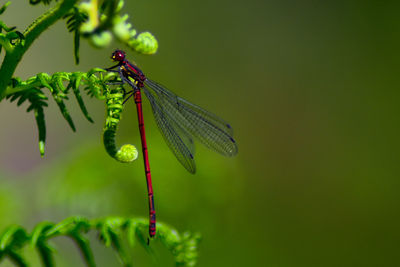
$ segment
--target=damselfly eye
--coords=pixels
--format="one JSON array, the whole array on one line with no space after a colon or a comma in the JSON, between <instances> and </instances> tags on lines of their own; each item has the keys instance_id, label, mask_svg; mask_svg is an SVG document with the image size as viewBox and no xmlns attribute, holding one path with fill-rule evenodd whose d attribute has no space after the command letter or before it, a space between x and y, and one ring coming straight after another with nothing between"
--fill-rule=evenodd
<instances>
[{"instance_id":1,"label":"damselfly eye","mask_svg":"<svg viewBox=\"0 0 400 267\"><path fill-rule=\"evenodd\" d=\"M111 58L115 61L123 61L125 58L125 52L124 52L121 50L117 50L113 52Z\"/></svg>"}]
</instances>

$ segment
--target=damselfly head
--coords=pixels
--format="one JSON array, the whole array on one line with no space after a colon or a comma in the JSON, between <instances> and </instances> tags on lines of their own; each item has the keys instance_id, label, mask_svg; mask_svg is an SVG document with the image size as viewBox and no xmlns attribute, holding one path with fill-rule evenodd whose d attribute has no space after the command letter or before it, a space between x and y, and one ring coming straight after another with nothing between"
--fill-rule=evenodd
<instances>
[{"instance_id":1,"label":"damselfly head","mask_svg":"<svg viewBox=\"0 0 400 267\"><path fill-rule=\"evenodd\" d=\"M115 61L124 61L126 56L125 52L121 50L115 50L112 54L111 59L113 59Z\"/></svg>"}]
</instances>

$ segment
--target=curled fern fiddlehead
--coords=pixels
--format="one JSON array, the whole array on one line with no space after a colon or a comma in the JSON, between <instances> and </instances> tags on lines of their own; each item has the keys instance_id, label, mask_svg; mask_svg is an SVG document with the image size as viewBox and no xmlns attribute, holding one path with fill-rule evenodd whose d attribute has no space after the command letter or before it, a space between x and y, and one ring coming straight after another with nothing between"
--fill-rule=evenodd
<instances>
[{"instance_id":1,"label":"curled fern fiddlehead","mask_svg":"<svg viewBox=\"0 0 400 267\"><path fill-rule=\"evenodd\" d=\"M106 119L103 134L103 142L106 150L110 156L114 158L118 161L124 163L128 163L134 161L138 156L138 152L135 146L128 144L123 145L118 149L115 143L115 137L119 121L120 121L123 108L124 93L123 88L117 87L106 92L106 104L107 108L106 115Z\"/></svg>"},{"instance_id":2,"label":"curled fern fiddlehead","mask_svg":"<svg viewBox=\"0 0 400 267\"><path fill-rule=\"evenodd\" d=\"M124 4L124 0L115 0L103 1L100 5L97 0L93 1L85 2L75 6L63 17L66 19L67 27L70 32L74 32L74 46L75 62L79 64L79 55L80 37L82 36L89 39L92 45L102 48L110 44L112 40L113 36L139 53L148 54L152 54L156 52L158 47L157 39L149 32L144 32L136 36L136 31L128 21L128 15L118 15Z\"/></svg>"},{"instance_id":3,"label":"curled fern fiddlehead","mask_svg":"<svg viewBox=\"0 0 400 267\"><path fill-rule=\"evenodd\" d=\"M78 8L80 12L87 15L87 19L80 24L80 30L83 36L89 38L92 44L98 47L104 47L110 44L113 35L121 42L138 52L144 54L154 54L158 48L158 43L155 37L150 32L144 32L137 35L137 31L132 28L132 24L128 22L129 15L121 15L119 14L124 4L124 0L114 0L104 1L99 5L98 1L91 1L80 4Z\"/></svg>"}]
</instances>

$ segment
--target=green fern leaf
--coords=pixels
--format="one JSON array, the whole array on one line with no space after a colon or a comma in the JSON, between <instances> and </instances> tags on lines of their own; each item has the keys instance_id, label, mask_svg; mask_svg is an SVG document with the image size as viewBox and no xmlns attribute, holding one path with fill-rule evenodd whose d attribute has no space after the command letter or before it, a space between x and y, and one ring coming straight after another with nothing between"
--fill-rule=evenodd
<instances>
[{"instance_id":1,"label":"green fern leaf","mask_svg":"<svg viewBox=\"0 0 400 267\"><path fill-rule=\"evenodd\" d=\"M95 267L96 265L94 259L94 258L88 239L77 233L74 234L70 236L76 243L81 252L82 255L88 267Z\"/></svg>"}]
</instances>

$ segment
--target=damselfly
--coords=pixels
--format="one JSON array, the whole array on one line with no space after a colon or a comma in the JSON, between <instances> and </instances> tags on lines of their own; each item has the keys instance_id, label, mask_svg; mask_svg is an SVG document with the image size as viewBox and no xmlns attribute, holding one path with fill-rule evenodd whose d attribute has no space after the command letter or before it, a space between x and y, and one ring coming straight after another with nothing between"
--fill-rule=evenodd
<instances>
[{"instance_id":1,"label":"damselfly","mask_svg":"<svg viewBox=\"0 0 400 267\"><path fill-rule=\"evenodd\" d=\"M156 220L153 191L143 117L141 91L142 89L150 103L156 123L167 144L178 160L190 173L195 173L196 169L194 158L195 149L193 139L195 138L207 147L225 156L233 156L237 153L238 149L233 136L233 131L230 125L226 121L178 96L161 85L147 78L141 70L134 64L127 60L125 52L121 50L117 50L112 53L111 58L119 64L106 69L110 71L118 72L123 83L127 83L132 87L132 91L127 94L125 101L133 96L136 104L142 147L144 162L144 166L147 183L149 206L149 234L152 238L156 232Z\"/></svg>"}]
</instances>

